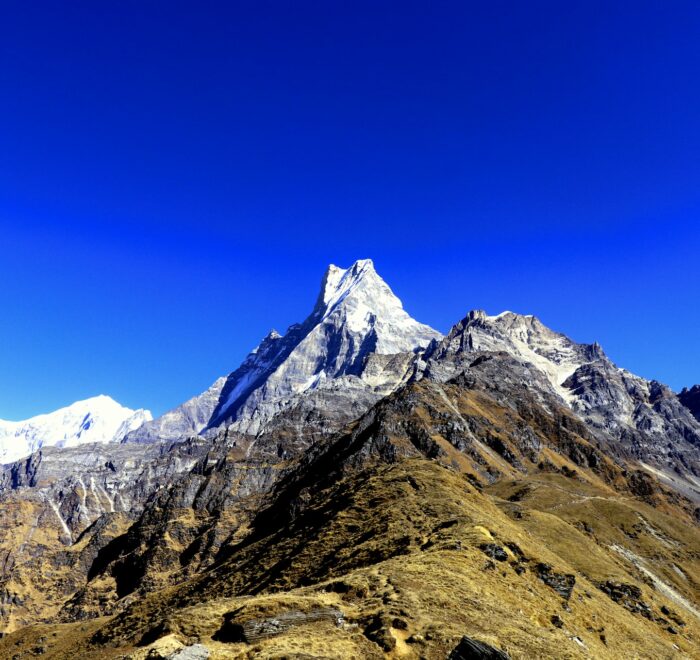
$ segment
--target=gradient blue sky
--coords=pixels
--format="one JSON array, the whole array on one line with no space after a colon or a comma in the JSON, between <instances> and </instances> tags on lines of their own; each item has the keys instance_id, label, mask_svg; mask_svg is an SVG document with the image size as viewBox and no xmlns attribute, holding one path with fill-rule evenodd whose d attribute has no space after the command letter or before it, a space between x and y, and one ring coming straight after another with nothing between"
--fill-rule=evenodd
<instances>
[{"instance_id":1,"label":"gradient blue sky","mask_svg":"<svg viewBox=\"0 0 700 660\"><path fill-rule=\"evenodd\" d=\"M346 265L368 256L415 317L445 332L471 308L529 313L580 341L598 340L618 364L676 387L700 381L700 225L700 5L695 2L307 2L4 2L0 30L0 243L2 262L0 286L0 418L21 419L101 392L158 414L206 388L216 377L232 370L270 328L284 329L310 312L326 264Z\"/></svg>"}]
</instances>

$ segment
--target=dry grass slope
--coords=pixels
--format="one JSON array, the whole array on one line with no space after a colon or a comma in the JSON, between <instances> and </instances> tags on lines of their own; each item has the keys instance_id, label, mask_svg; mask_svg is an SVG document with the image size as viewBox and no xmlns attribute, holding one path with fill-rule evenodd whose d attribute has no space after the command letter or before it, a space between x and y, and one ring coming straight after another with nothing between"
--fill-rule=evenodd
<instances>
[{"instance_id":1,"label":"dry grass slope","mask_svg":"<svg viewBox=\"0 0 700 660\"><path fill-rule=\"evenodd\" d=\"M506 650L514 658L667 658L696 656L700 631L696 616L646 582L636 567L609 546L618 540L660 573L653 559L670 542L697 549L700 536L635 502L611 500L589 489L585 518L572 511L572 493L555 479L544 480L547 487L538 501L539 481L503 484L500 494L481 493L458 471L424 459L407 459L393 466L379 466L326 494L330 500L317 503L326 517L314 535L260 541L184 587L155 594L132 605L117 618L62 626L41 626L0 640L1 657L32 657L38 647L45 658L144 657L159 645L205 643L214 658L328 657L335 658L444 658L465 634ZM317 608L337 608L343 620L305 622L250 645L227 633L227 626ZM607 580L638 586L655 619L666 618L666 624L632 612L610 598L598 585ZM654 532L639 532L636 545L617 537L616 520L607 522L610 507L644 515ZM544 580L537 568L547 563L555 575L575 575L575 584L568 600ZM697 558L674 558L690 582L697 584ZM502 496L525 489L529 495L512 502ZM587 518L598 525L593 533L579 531ZM672 613L683 625L671 621L661 608ZM332 507L333 498L353 497ZM496 545L506 557L489 550ZM245 591L258 593L242 596L233 595Z\"/></svg>"}]
</instances>

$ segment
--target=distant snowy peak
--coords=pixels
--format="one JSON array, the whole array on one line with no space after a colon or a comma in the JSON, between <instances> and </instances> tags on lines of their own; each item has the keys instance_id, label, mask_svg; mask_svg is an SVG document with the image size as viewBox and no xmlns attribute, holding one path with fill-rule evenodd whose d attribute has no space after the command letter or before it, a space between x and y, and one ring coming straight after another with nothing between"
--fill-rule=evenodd
<instances>
[{"instance_id":1,"label":"distant snowy peak","mask_svg":"<svg viewBox=\"0 0 700 660\"><path fill-rule=\"evenodd\" d=\"M74 403L51 413L39 415L30 419L16 422L0 420L0 463L10 463L25 457L43 447L49 446L62 447L70 447L93 442L118 442L129 433L137 429L146 422L152 419L151 412L142 409L134 410L122 406L108 396L101 395Z\"/></svg>"}]
</instances>

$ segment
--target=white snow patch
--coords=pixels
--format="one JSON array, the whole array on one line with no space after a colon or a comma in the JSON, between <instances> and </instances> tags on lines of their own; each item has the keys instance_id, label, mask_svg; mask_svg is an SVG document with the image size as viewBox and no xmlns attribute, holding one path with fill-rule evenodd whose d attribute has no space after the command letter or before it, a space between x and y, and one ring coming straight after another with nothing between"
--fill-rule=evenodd
<instances>
[{"instance_id":1,"label":"white snow patch","mask_svg":"<svg viewBox=\"0 0 700 660\"><path fill-rule=\"evenodd\" d=\"M644 565L644 560L631 551L616 544L612 544L610 548L622 556L635 566L639 570L651 579L656 589L665 596L679 605L700 619L700 612L685 598L669 585L663 581L655 574Z\"/></svg>"},{"instance_id":2,"label":"white snow patch","mask_svg":"<svg viewBox=\"0 0 700 660\"><path fill-rule=\"evenodd\" d=\"M63 518L57 505L53 500L49 498L48 501L51 507L59 520L63 530L67 536L69 540L69 544L72 545L73 541L72 533Z\"/></svg>"}]
</instances>

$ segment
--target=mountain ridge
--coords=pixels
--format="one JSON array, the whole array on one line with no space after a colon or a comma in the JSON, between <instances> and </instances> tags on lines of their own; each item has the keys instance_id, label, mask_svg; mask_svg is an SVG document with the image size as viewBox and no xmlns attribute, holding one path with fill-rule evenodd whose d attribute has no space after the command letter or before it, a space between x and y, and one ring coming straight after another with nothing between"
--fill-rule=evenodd
<instances>
[{"instance_id":1,"label":"mountain ridge","mask_svg":"<svg viewBox=\"0 0 700 660\"><path fill-rule=\"evenodd\" d=\"M528 363L503 353L477 352L463 374L447 382L425 379L407 384L375 405L353 428L319 444L288 464L249 523L233 522L234 535L213 548L212 562L174 587L143 594L138 584L160 579L172 585L173 576L159 573L193 558L195 550L170 546L163 554L122 544L138 537L136 533L114 540L90 586L64 610L65 621L103 601L105 580L115 579L124 591L113 618L97 620L76 648L87 657L96 650L133 645L147 653L170 634L179 648L201 643L228 658L281 657L280 643L320 649L321 640L333 640L329 652L349 644L360 657L444 658L466 632L507 650L515 657L621 657L632 648L641 657L673 657L673 650L691 651L700 629L685 594L693 594L693 543L698 537L685 511L676 520L674 499L650 477L626 470L600 450L584 424L558 400L543 376L531 373ZM140 528L152 535L165 504L178 501L171 515L187 520L181 507L193 487L186 479L161 496ZM219 502L223 461L219 461L195 488L211 502ZM316 627L304 614L332 605L347 624ZM198 553L210 544L207 535L192 539ZM236 502L219 507L220 520L236 510ZM160 534L182 537L182 524ZM639 575L653 575L660 587L651 587ZM300 622L275 628L272 618ZM658 555L667 543L676 548L672 555ZM533 374L544 391L533 392ZM211 505L204 501L195 505L203 512ZM586 549L579 555L571 553L577 545Z\"/></svg>"},{"instance_id":2,"label":"mountain ridge","mask_svg":"<svg viewBox=\"0 0 700 660\"><path fill-rule=\"evenodd\" d=\"M580 344L542 324L537 317L505 312L491 317L481 310L474 310L455 326L442 341L435 344L424 356L426 373L445 379L456 376L470 360L470 354L480 351L504 351L531 364L545 376L551 392L557 395L568 408L593 428L607 445L623 445L633 459L641 461L643 467L695 500L700 502L700 424L668 387L656 381L649 381L615 365L607 356L599 344Z\"/></svg>"},{"instance_id":3,"label":"mountain ridge","mask_svg":"<svg viewBox=\"0 0 700 660\"><path fill-rule=\"evenodd\" d=\"M579 344L528 315L471 311L444 336L411 319L367 259L345 269L329 266L311 315L282 334L271 330L236 371L216 381L208 391L136 431L119 444L44 449L2 470L0 504L8 514L0 529L0 618L5 631L19 630L0 642L1 649L47 645L57 657L158 657L159 648L204 646L218 657L292 657L300 649L316 648L318 657L444 658L472 635L519 658L550 656L565 648L568 657L616 658L632 648L639 657L670 657L695 647L700 636L696 603L700 578L695 557L700 519L700 425L671 389L615 366L598 344ZM42 643L34 641L32 630L44 630ZM477 608L501 613L497 622ZM42 620L52 627L22 628Z\"/></svg>"}]
</instances>

